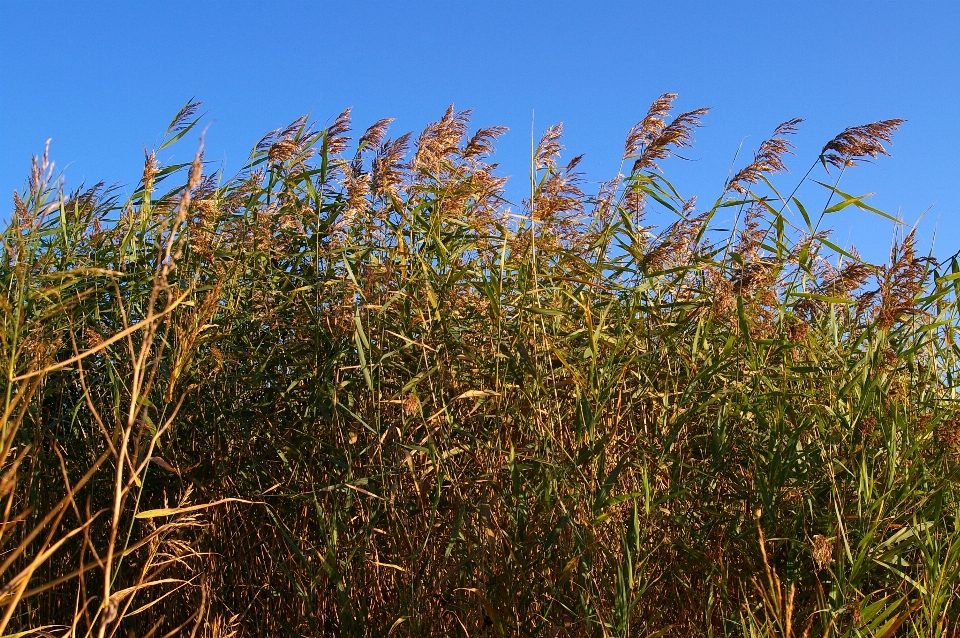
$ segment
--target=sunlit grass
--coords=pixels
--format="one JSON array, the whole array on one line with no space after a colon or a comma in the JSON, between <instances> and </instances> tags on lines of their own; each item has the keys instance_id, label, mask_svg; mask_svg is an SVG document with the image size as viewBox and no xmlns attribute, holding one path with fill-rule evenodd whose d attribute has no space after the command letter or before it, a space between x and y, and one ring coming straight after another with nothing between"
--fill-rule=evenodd
<instances>
[{"instance_id":1,"label":"sunlit grass","mask_svg":"<svg viewBox=\"0 0 960 638\"><path fill-rule=\"evenodd\" d=\"M885 153L900 119L848 129L826 145L802 180L819 180L831 196L825 208L810 210L793 197L800 185L778 183L798 120L785 121L720 192L686 200L660 172L677 149L690 145L705 108L671 117L673 95L664 95L627 137L621 173L588 194L573 161L561 162L561 127L547 129L533 155L530 198L509 203L491 158L501 127L469 131L469 113L451 110L417 137L388 138L388 120L375 123L351 146L349 111L318 132L304 118L262 139L240 176L210 175L200 153L192 163L162 167L151 152L134 195L122 202L101 186L71 194L61 190L46 156L39 160L3 234L0 306L4 380L1 634L43 627L56 636L506 635L513 636L955 636L960 622L960 532L957 528L957 292L960 264L919 255L913 233L904 228L886 265L869 264L829 239L825 217L853 207L890 217L841 188L842 172ZM190 104L173 120L161 149L194 130L196 105ZM648 226L654 215L674 218L663 228ZM718 229L718 214L737 222Z\"/></svg>"}]
</instances>

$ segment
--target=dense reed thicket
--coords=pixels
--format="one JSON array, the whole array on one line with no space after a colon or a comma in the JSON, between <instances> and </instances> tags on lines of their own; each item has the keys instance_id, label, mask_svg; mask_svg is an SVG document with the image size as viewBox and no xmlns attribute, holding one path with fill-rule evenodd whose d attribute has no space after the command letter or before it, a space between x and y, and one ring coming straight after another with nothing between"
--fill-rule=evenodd
<instances>
[{"instance_id":1,"label":"dense reed thicket","mask_svg":"<svg viewBox=\"0 0 960 638\"><path fill-rule=\"evenodd\" d=\"M705 207L681 197L657 166L688 144L706 109L670 116L674 96L668 94L628 133L621 174L587 195L574 160L561 164L561 126L546 129L532 159L529 198L512 205L490 159L500 127L469 131L468 113L451 110L417 137L386 138L389 120L378 121L350 145L348 110L322 131L301 119L257 143L248 166L234 179L209 171L200 153L192 163L161 166L151 151L133 196L122 202L106 187L64 193L45 154L15 202L0 258L3 386L0 634L72 636L957 636L960 621L960 530L958 524L957 292L960 264L918 255L913 232L901 232L887 264L872 265L831 241L823 220L848 207L887 216L839 187L843 171L884 153L899 119L850 128L828 143L802 181L823 172L826 206L813 211L775 184L799 119L783 123ZM195 128L197 104L188 104L171 125L161 150Z\"/></svg>"}]
</instances>

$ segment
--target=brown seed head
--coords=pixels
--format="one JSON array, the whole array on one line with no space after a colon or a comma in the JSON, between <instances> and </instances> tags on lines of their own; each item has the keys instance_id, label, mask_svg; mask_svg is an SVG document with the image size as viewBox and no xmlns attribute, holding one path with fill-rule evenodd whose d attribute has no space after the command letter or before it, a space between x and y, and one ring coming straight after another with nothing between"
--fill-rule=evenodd
<instances>
[{"instance_id":1,"label":"brown seed head","mask_svg":"<svg viewBox=\"0 0 960 638\"><path fill-rule=\"evenodd\" d=\"M641 223L645 216L646 202L645 193L639 183L628 183L625 188L623 197L621 203L622 209L630 213L634 224L639 228Z\"/></svg>"},{"instance_id":2,"label":"brown seed head","mask_svg":"<svg viewBox=\"0 0 960 638\"><path fill-rule=\"evenodd\" d=\"M532 217L537 220L556 221L559 215L566 213L578 213L582 211L584 194L580 188L581 174L575 171L576 166L581 162L583 156L577 156L571 160L563 170L552 170L549 176L537 190L532 201L526 202L530 209Z\"/></svg>"},{"instance_id":3,"label":"brown seed head","mask_svg":"<svg viewBox=\"0 0 960 638\"><path fill-rule=\"evenodd\" d=\"M860 628L863 622L862 614L859 603L855 603L851 605L852 609L851 614L851 622L855 628Z\"/></svg>"},{"instance_id":4,"label":"brown seed head","mask_svg":"<svg viewBox=\"0 0 960 638\"><path fill-rule=\"evenodd\" d=\"M856 165L857 161L864 161L868 158L876 158L880 155L889 155L882 143L891 143L893 134L905 120L898 118L847 128L824 146L821 153L824 161L840 168Z\"/></svg>"},{"instance_id":5,"label":"brown seed head","mask_svg":"<svg viewBox=\"0 0 960 638\"><path fill-rule=\"evenodd\" d=\"M600 221L604 225L610 222L615 212L614 204L622 176L617 176L611 180L601 183L596 196L590 201L593 205L593 216Z\"/></svg>"},{"instance_id":6,"label":"brown seed head","mask_svg":"<svg viewBox=\"0 0 960 638\"><path fill-rule=\"evenodd\" d=\"M297 154L299 150L299 146L295 141L282 139L272 145L269 150L268 154L269 162L277 164L292 160Z\"/></svg>"},{"instance_id":7,"label":"brown seed head","mask_svg":"<svg viewBox=\"0 0 960 638\"><path fill-rule=\"evenodd\" d=\"M407 416L411 416L415 414L420 404L419 399L412 393L408 393L405 397L402 404L404 414Z\"/></svg>"},{"instance_id":8,"label":"brown seed head","mask_svg":"<svg viewBox=\"0 0 960 638\"><path fill-rule=\"evenodd\" d=\"M563 147L560 143L563 125L562 122L546 129L542 135L534 154L534 160L537 169L551 169L555 168Z\"/></svg>"},{"instance_id":9,"label":"brown seed head","mask_svg":"<svg viewBox=\"0 0 960 638\"><path fill-rule=\"evenodd\" d=\"M174 223L174 228L179 227L182 222L186 219L192 198L194 192L200 184L203 177L202 173L203 169L203 145L201 140L200 148L196 154L189 170L187 183L183 189L180 198L177 211L177 216Z\"/></svg>"},{"instance_id":10,"label":"brown seed head","mask_svg":"<svg viewBox=\"0 0 960 638\"><path fill-rule=\"evenodd\" d=\"M142 179L144 186L144 191L149 193L154 191L154 180L159 168L159 164L156 158L156 150L147 153L145 146L144 148L145 159Z\"/></svg>"},{"instance_id":11,"label":"brown seed head","mask_svg":"<svg viewBox=\"0 0 960 638\"><path fill-rule=\"evenodd\" d=\"M819 287L820 291L830 296L845 296L861 287L874 272L874 268L868 264L861 262L850 262L845 265L834 275L826 279Z\"/></svg>"},{"instance_id":12,"label":"brown seed head","mask_svg":"<svg viewBox=\"0 0 960 638\"><path fill-rule=\"evenodd\" d=\"M84 334L86 338L88 346L91 349L95 348L99 346L103 343L103 338L94 328L87 326L84 331Z\"/></svg>"},{"instance_id":13,"label":"brown seed head","mask_svg":"<svg viewBox=\"0 0 960 638\"><path fill-rule=\"evenodd\" d=\"M830 539L818 534L813 537L811 541L811 551L814 564L818 570L822 570L829 566L833 559L833 543Z\"/></svg>"},{"instance_id":14,"label":"brown seed head","mask_svg":"<svg viewBox=\"0 0 960 638\"><path fill-rule=\"evenodd\" d=\"M329 155L339 155L346 149L350 140L347 134L350 130L350 124L351 120L350 115L352 107L348 107L336 118L334 122L326 131L326 142Z\"/></svg>"},{"instance_id":15,"label":"brown seed head","mask_svg":"<svg viewBox=\"0 0 960 638\"><path fill-rule=\"evenodd\" d=\"M456 112L452 103L441 119L427 126L417 139L416 145L417 149L412 164L413 171L424 171L433 173L439 170L444 161L449 160L459 152L459 147L466 135L470 117L471 111L467 110Z\"/></svg>"},{"instance_id":16,"label":"brown seed head","mask_svg":"<svg viewBox=\"0 0 960 638\"><path fill-rule=\"evenodd\" d=\"M737 173L730 181L728 189L745 195L749 190L749 186L757 183L764 174L775 173L786 170L786 166L783 162L783 155L792 154L793 146L784 136L795 134L797 125L804 120L795 117L777 126L771 138L763 142L755 155L752 163Z\"/></svg>"},{"instance_id":17,"label":"brown seed head","mask_svg":"<svg viewBox=\"0 0 960 638\"><path fill-rule=\"evenodd\" d=\"M282 163L298 157L301 162L312 154L312 149L308 149L309 143L313 138L312 127L307 124L307 116L301 116L284 129L271 131L260 140L255 148L255 153L267 152L269 162L275 164Z\"/></svg>"},{"instance_id":18,"label":"brown seed head","mask_svg":"<svg viewBox=\"0 0 960 638\"><path fill-rule=\"evenodd\" d=\"M187 104L179 111L168 129L168 133L174 133L184 130L189 124L189 120L197 111L201 105L201 102L191 102Z\"/></svg>"},{"instance_id":19,"label":"brown seed head","mask_svg":"<svg viewBox=\"0 0 960 638\"><path fill-rule=\"evenodd\" d=\"M647 145L660 134L665 125L664 119L669 113L678 94L666 93L655 100L648 109L647 115L630 130L625 141L623 160L632 159L638 156Z\"/></svg>"},{"instance_id":20,"label":"brown seed head","mask_svg":"<svg viewBox=\"0 0 960 638\"><path fill-rule=\"evenodd\" d=\"M387 140L381 145L372 163L371 172L372 176L371 187L374 195L395 194L397 189L401 182L404 168L403 160L408 150L411 134L407 133L395 141Z\"/></svg>"},{"instance_id":21,"label":"brown seed head","mask_svg":"<svg viewBox=\"0 0 960 638\"><path fill-rule=\"evenodd\" d=\"M389 128L390 123L394 121L394 118L385 118L378 121L366 130L359 140L358 147L358 154L368 148L378 148L384 139Z\"/></svg>"},{"instance_id":22,"label":"brown seed head","mask_svg":"<svg viewBox=\"0 0 960 638\"><path fill-rule=\"evenodd\" d=\"M915 250L916 238L914 229L899 243L895 243L891 251L890 264L882 269L878 277L881 286L876 290L861 296L862 305L876 300L874 308L878 326L882 329L890 328L903 318L915 315L920 311L916 299L922 291L927 274L927 269L930 264L936 265L936 260L931 257L918 257Z\"/></svg>"},{"instance_id":23,"label":"brown seed head","mask_svg":"<svg viewBox=\"0 0 960 638\"><path fill-rule=\"evenodd\" d=\"M350 225L360 212L367 208L367 197L370 193L370 182L369 175L363 172L359 162L352 162L344 178L344 185L347 195L347 202L343 214L337 223L338 228L343 229Z\"/></svg>"},{"instance_id":24,"label":"brown seed head","mask_svg":"<svg viewBox=\"0 0 960 638\"><path fill-rule=\"evenodd\" d=\"M48 185L53 173L54 164L49 161L49 150L52 139L48 139L45 144L45 148L41 159L36 156L32 156L31 173L28 182L29 192L35 196L41 193Z\"/></svg>"},{"instance_id":25,"label":"brown seed head","mask_svg":"<svg viewBox=\"0 0 960 638\"><path fill-rule=\"evenodd\" d=\"M219 212L218 204L216 200L210 198L201 200L196 203L196 207L200 214L200 221L204 224L216 218Z\"/></svg>"},{"instance_id":26,"label":"brown seed head","mask_svg":"<svg viewBox=\"0 0 960 638\"><path fill-rule=\"evenodd\" d=\"M477 158L492 154L495 151L494 142L509 129L504 126L493 126L479 129L471 138L464 149L462 154L464 158Z\"/></svg>"},{"instance_id":27,"label":"brown seed head","mask_svg":"<svg viewBox=\"0 0 960 638\"><path fill-rule=\"evenodd\" d=\"M857 428L861 436L865 439L870 437L876 429L878 422L874 416L867 416L860 419Z\"/></svg>"},{"instance_id":28,"label":"brown seed head","mask_svg":"<svg viewBox=\"0 0 960 638\"><path fill-rule=\"evenodd\" d=\"M13 194L14 208L14 221L16 228L21 229L21 230L31 228L33 224L33 219L26 204L22 199L18 192L15 190Z\"/></svg>"},{"instance_id":29,"label":"brown seed head","mask_svg":"<svg viewBox=\"0 0 960 638\"><path fill-rule=\"evenodd\" d=\"M675 150L691 146L693 139L692 134L693 130L701 125L701 117L708 112L709 108L700 108L689 112L681 113L672 122L657 133L643 149L632 168L634 174L646 168L660 169L655 162L675 154Z\"/></svg>"},{"instance_id":30,"label":"brown seed head","mask_svg":"<svg viewBox=\"0 0 960 638\"><path fill-rule=\"evenodd\" d=\"M791 342L798 343L805 341L805 340L810 328L808 323L797 318L791 317L787 324L787 335Z\"/></svg>"},{"instance_id":31,"label":"brown seed head","mask_svg":"<svg viewBox=\"0 0 960 638\"><path fill-rule=\"evenodd\" d=\"M672 267L684 264L696 251L695 241L706 219L708 213L704 213L674 223L665 230L650 248L641 261L644 268L656 272ZM686 201L684 207L688 214L692 213L695 199Z\"/></svg>"}]
</instances>

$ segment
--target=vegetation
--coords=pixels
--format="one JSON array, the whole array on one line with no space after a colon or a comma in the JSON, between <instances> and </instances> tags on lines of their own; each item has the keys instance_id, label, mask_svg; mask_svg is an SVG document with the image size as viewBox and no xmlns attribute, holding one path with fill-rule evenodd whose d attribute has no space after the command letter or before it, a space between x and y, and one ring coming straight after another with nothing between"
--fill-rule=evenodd
<instances>
[{"instance_id":1,"label":"vegetation","mask_svg":"<svg viewBox=\"0 0 960 638\"><path fill-rule=\"evenodd\" d=\"M3 386L0 635L107 636L957 636L960 621L960 529L958 523L957 293L960 263L918 255L913 232L900 233L888 264L872 265L831 241L823 221L846 207L888 216L840 188L840 177L858 163L883 155L900 119L849 128L827 144L800 183L825 170L826 206L815 211L775 184L799 119L783 123L705 208L681 197L657 166L691 141L705 109L670 116L675 95L666 94L627 135L622 173L588 196L573 161L561 165L561 126L546 129L532 157L529 198L512 205L490 159L500 126L469 132L468 113L451 110L417 137L387 138L388 119L375 123L348 153L349 110L318 131L304 118L263 138L240 176L209 175L201 153L192 163L161 166L151 151L134 194L123 202L107 187L64 193L44 153L15 205L0 258ZM195 128L197 104L188 104L170 125L162 150ZM662 229L644 225L655 215L674 217Z\"/></svg>"}]
</instances>

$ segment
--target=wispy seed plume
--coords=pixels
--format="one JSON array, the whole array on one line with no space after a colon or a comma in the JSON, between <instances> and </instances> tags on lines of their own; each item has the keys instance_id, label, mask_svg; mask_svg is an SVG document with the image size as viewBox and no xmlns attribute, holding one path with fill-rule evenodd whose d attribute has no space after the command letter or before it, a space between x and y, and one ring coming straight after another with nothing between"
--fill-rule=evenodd
<instances>
[{"instance_id":1,"label":"wispy seed plume","mask_svg":"<svg viewBox=\"0 0 960 638\"><path fill-rule=\"evenodd\" d=\"M394 120L394 118L385 118L378 121L366 130L359 140L358 153L370 147L376 148L380 146L385 137L390 125Z\"/></svg>"},{"instance_id":2,"label":"wispy seed plume","mask_svg":"<svg viewBox=\"0 0 960 638\"><path fill-rule=\"evenodd\" d=\"M893 134L905 120L898 118L847 128L824 146L821 153L823 161L839 168L855 166L859 161L868 161L867 158L876 158L880 155L889 155L882 143L891 143Z\"/></svg>"},{"instance_id":3,"label":"wispy seed plume","mask_svg":"<svg viewBox=\"0 0 960 638\"><path fill-rule=\"evenodd\" d=\"M534 154L535 165L537 169L552 169L556 167L558 159L563 148L560 142L563 124L562 122L548 128L542 135Z\"/></svg>"},{"instance_id":4,"label":"wispy seed plume","mask_svg":"<svg viewBox=\"0 0 960 638\"><path fill-rule=\"evenodd\" d=\"M352 107L348 107L342 113L338 115L333 124L327 129L326 134L327 149L330 155L339 155L346 149L351 138L346 135L350 132L351 116Z\"/></svg>"},{"instance_id":5,"label":"wispy seed plume","mask_svg":"<svg viewBox=\"0 0 960 638\"><path fill-rule=\"evenodd\" d=\"M380 147L372 163L372 190L374 195L395 194L397 187L402 181L404 167L403 160L408 150L411 134L407 133L396 140L387 140Z\"/></svg>"},{"instance_id":6,"label":"wispy seed plume","mask_svg":"<svg viewBox=\"0 0 960 638\"><path fill-rule=\"evenodd\" d=\"M669 113L678 94L666 93L656 99L649 108L646 116L629 131L625 143L623 159L632 159L638 156L642 151L663 129L665 125L665 118Z\"/></svg>"},{"instance_id":7,"label":"wispy seed plume","mask_svg":"<svg viewBox=\"0 0 960 638\"><path fill-rule=\"evenodd\" d=\"M776 127L771 138L763 142L755 155L752 163L739 171L731 180L728 186L728 190L732 190L745 195L749 190L749 186L757 183L764 174L776 173L787 170L783 160L783 155L792 154L794 146L785 136L795 134L797 125L803 121L801 118L795 118L782 123Z\"/></svg>"},{"instance_id":8,"label":"wispy seed plume","mask_svg":"<svg viewBox=\"0 0 960 638\"><path fill-rule=\"evenodd\" d=\"M456 112L452 103L441 119L427 126L419 136L416 143L417 149L412 164L415 171L424 170L430 172L435 172L445 160L458 153L460 144L466 136L471 110Z\"/></svg>"},{"instance_id":9,"label":"wispy seed plume","mask_svg":"<svg viewBox=\"0 0 960 638\"><path fill-rule=\"evenodd\" d=\"M663 119L676 96L675 94L665 94L652 105L646 117L629 133L625 149L634 151L628 156L637 157L632 168L632 173L636 173L646 168L660 169L655 162L675 154L675 150L691 146L693 139L693 130L701 126L701 117L710 110L704 107L679 114L669 125L663 126Z\"/></svg>"}]
</instances>

